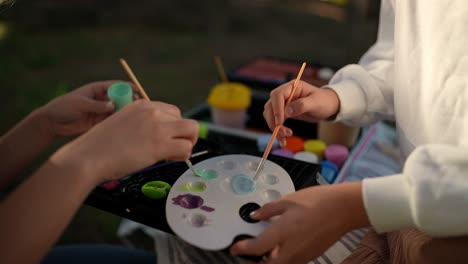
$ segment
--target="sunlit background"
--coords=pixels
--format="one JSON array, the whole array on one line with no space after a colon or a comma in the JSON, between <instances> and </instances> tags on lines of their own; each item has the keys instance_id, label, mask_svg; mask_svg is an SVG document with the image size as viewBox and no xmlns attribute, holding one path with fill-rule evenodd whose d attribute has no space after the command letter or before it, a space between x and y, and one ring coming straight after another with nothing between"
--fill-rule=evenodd
<instances>
[{"instance_id":1,"label":"sunlit background","mask_svg":"<svg viewBox=\"0 0 468 264\"><path fill-rule=\"evenodd\" d=\"M213 55L221 55L227 72L254 59L267 56L328 65L337 67L356 62L375 40L378 17L379 1L375 0L289 0L208 0L202 1L180 0L142 0L138 1L106 0L17 0L15 4L0 7L0 88L2 92L0 131L4 133L32 110L47 102L52 98L92 81L112 79L128 79L118 62L118 58L124 57L132 67L151 98L175 104L186 111L205 101L209 91L218 80ZM83 206L61 239L60 243L123 243L115 235L120 218L88 207Z\"/></svg>"}]
</instances>

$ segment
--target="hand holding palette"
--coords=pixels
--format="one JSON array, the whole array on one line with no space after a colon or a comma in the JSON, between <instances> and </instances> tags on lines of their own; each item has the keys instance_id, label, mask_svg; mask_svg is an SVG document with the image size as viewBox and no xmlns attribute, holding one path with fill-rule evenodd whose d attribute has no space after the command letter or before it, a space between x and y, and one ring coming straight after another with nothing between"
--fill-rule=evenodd
<instances>
[{"instance_id":1,"label":"hand holding palette","mask_svg":"<svg viewBox=\"0 0 468 264\"><path fill-rule=\"evenodd\" d=\"M169 193L166 205L167 220L174 233L187 242L193 245L206 250L221 250L229 247L238 236L257 236L269 225L268 221L255 221L249 217L250 212L259 208L263 205L295 191L291 178L285 170L278 165L270 161L266 161L263 169L256 182L252 182L252 176L260 161L259 157L247 155L224 155L205 160L194 165L195 169L208 171L217 175L213 178L204 178L194 175L192 171L188 170L178 178Z\"/></svg>"}]
</instances>

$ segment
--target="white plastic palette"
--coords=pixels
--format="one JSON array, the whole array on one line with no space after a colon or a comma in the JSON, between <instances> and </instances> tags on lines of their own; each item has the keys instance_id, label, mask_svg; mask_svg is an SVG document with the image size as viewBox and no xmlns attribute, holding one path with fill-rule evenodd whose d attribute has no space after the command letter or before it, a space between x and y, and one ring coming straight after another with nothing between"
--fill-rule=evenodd
<instances>
[{"instance_id":1,"label":"white plastic palette","mask_svg":"<svg viewBox=\"0 0 468 264\"><path fill-rule=\"evenodd\" d=\"M235 237L239 235L245 235L256 236L268 226L269 222L250 223L241 218L239 210L242 206L249 203L255 203L260 206L295 191L293 183L287 172L277 164L267 160L263 169L257 180L255 191L247 194L237 194L232 189L230 180L237 175L243 175L252 177L260 161L259 157L244 155L226 155L208 159L194 165L195 169L213 170L217 172L217 178L206 180L196 176L189 170L179 177L169 193L166 205L166 214L169 225L176 235L191 244L206 250L221 250L231 245ZM176 198L194 198L194 196L202 197L185 203L186 206L192 209L185 208L175 202ZM192 192L185 186L196 186Z\"/></svg>"}]
</instances>

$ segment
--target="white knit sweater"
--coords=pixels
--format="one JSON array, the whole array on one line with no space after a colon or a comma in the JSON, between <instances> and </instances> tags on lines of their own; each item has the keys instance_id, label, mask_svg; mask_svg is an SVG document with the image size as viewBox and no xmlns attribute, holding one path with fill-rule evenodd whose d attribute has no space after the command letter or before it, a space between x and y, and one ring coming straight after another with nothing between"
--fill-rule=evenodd
<instances>
[{"instance_id":1,"label":"white knit sweater","mask_svg":"<svg viewBox=\"0 0 468 264\"><path fill-rule=\"evenodd\" d=\"M340 111L336 119L354 125L364 125L384 119L395 119L402 153L406 160L402 174L364 180L363 186L364 202L371 223L379 233L409 227L415 227L434 236L468 235L468 0L382 0L379 30L377 43L364 55L358 65L349 65L340 70L332 79L329 86L336 91L340 99Z\"/></svg>"}]
</instances>

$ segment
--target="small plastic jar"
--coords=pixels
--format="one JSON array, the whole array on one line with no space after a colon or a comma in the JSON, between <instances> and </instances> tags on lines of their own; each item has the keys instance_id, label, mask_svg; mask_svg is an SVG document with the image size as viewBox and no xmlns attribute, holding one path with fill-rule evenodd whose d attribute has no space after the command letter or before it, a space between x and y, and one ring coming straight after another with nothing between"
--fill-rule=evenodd
<instances>
[{"instance_id":1,"label":"small plastic jar","mask_svg":"<svg viewBox=\"0 0 468 264\"><path fill-rule=\"evenodd\" d=\"M294 155L294 159L310 163L318 164L319 163L319 159L316 154L315 154L311 152L305 151L301 151L303 152L299 152Z\"/></svg>"},{"instance_id":2,"label":"small plastic jar","mask_svg":"<svg viewBox=\"0 0 468 264\"><path fill-rule=\"evenodd\" d=\"M338 173L338 167L334 164L332 162L326 161L322 161L320 164L322 168L321 169L321 174L323 178L325 178L328 183L333 183Z\"/></svg>"},{"instance_id":3,"label":"small plastic jar","mask_svg":"<svg viewBox=\"0 0 468 264\"><path fill-rule=\"evenodd\" d=\"M133 92L131 87L129 84L122 82L117 82L108 87L107 93L109 100L113 102L114 104L114 110L115 112L123 108L127 105L131 103L133 100Z\"/></svg>"},{"instance_id":4,"label":"small plastic jar","mask_svg":"<svg viewBox=\"0 0 468 264\"><path fill-rule=\"evenodd\" d=\"M304 149L309 152L311 152L317 155L321 161L323 158L323 154L326 148L326 143L320 140L306 140L304 144Z\"/></svg>"},{"instance_id":5,"label":"small plastic jar","mask_svg":"<svg viewBox=\"0 0 468 264\"><path fill-rule=\"evenodd\" d=\"M325 150L324 155L325 159L335 164L340 168L342 167L349 155L349 151L348 148L342 145L334 144L330 145L329 144Z\"/></svg>"},{"instance_id":6,"label":"small plastic jar","mask_svg":"<svg viewBox=\"0 0 468 264\"><path fill-rule=\"evenodd\" d=\"M250 88L240 83L230 82L225 83L221 83L213 87L208 97L208 103L211 107L212 117L214 124L235 128L243 129L247 120L247 110L251 103L251 92Z\"/></svg>"}]
</instances>

